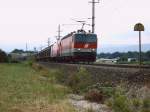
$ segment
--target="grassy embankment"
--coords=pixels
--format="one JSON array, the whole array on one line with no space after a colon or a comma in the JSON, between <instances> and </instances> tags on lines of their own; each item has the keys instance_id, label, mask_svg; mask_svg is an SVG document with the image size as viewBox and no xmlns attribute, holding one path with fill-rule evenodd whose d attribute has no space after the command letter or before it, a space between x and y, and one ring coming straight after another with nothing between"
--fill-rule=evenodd
<instances>
[{"instance_id":1,"label":"grassy embankment","mask_svg":"<svg viewBox=\"0 0 150 112\"><path fill-rule=\"evenodd\" d=\"M86 68L82 67L79 67L77 71L73 72L73 71L67 75L66 70L59 67L62 69L56 70L55 75L56 81L57 81L62 84L66 85L71 88L74 93L80 94L84 96L84 99L89 100L87 101L93 102L102 103L108 106L112 111L113 112L150 112L150 90L148 85L139 85L138 83L132 85L132 82L129 87L129 85L130 84L125 81L124 83L123 81L116 85L111 83L111 80L109 83L107 80L103 82L95 83L94 79L90 76L95 75L89 73ZM103 74L102 77L105 77Z\"/></svg>"},{"instance_id":2,"label":"grassy embankment","mask_svg":"<svg viewBox=\"0 0 150 112\"><path fill-rule=\"evenodd\" d=\"M68 103L66 99L65 101L66 96L70 90L67 88L63 86L56 84L52 76L53 72L51 71L45 70L41 68L34 69L28 65L22 64L0 64L0 112L74 112L74 110ZM49 76L47 78L43 77L45 76ZM43 70L38 70L41 69Z\"/></svg>"},{"instance_id":3,"label":"grassy embankment","mask_svg":"<svg viewBox=\"0 0 150 112\"><path fill-rule=\"evenodd\" d=\"M85 68L80 67L78 71L70 73L67 76L66 70L60 69L62 68L52 69L48 70L40 66L34 65L33 66L31 62L28 66L27 64L0 64L0 112L75 112L73 108L69 104L66 99L66 95L71 92L78 93L84 95L86 99L93 102L104 103L108 105L114 112L150 112L150 105L149 94L146 92L148 95L140 97L138 91L133 93L126 90L124 91L123 86L122 88L114 87L108 84L95 84L92 79L91 76ZM67 87L61 86L55 82L68 86ZM143 89L141 93L144 93Z\"/></svg>"}]
</instances>

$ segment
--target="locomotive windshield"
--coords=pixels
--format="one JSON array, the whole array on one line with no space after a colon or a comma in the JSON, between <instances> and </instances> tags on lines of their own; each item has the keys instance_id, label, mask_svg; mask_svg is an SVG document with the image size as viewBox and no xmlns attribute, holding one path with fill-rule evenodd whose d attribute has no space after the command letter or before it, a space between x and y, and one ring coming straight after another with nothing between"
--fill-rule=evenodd
<instances>
[{"instance_id":1,"label":"locomotive windshield","mask_svg":"<svg viewBox=\"0 0 150 112\"><path fill-rule=\"evenodd\" d=\"M75 38L74 36L75 42L97 42L97 35L95 34L75 34Z\"/></svg>"}]
</instances>

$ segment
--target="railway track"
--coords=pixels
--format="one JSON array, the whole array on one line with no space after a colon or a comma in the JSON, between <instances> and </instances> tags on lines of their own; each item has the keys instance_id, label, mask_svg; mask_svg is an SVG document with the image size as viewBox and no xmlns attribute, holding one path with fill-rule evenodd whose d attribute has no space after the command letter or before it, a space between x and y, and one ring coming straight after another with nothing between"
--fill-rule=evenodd
<instances>
[{"instance_id":1,"label":"railway track","mask_svg":"<svg viewBox=\"0 0 150 112\"><path fill-rule=\"evenodd\" d=\"M125 68L140 68L140 66L138 65L124 64L90 64L88 65L98 66L111 67ZM141 68L144 69L150 69L150 66L148 65L141 65Z\"/></svg>"},{"instance_id":2,"label":"railway track","mask_svg":"<svg viewBox=\"0 0 150 112\"><path fill-rule=\"evenodd\" d=\"M141 86L142 85L149 85L150 79L150 66L146 65L142 65L140 70L138 65L132 65L114 64L87 64L79 63L81 64L61 63L43 62L39 62L39 64L48 69L55 69L59 71L60 69L60 73L64 74L66 77L71 75L72 74L77 74L80 69L80 67L84 67L89 75L90 75L91 79L94 83L108 83L116 85L123 83L127 83L131 85L135 85L134 84Z\"/></svg>"},{"instance_id":3,"label":"railway track","mask_svg":"<svg viewBox=\"0 0 150 112\"><path fill-rule=\"evenodd\" d=\"M46 64L50 64L48 63L54 64L67 65L68 65L83 66L81 65L86 66L88 66L95 67L93 66L98 67L107 67L120 68L132 68L139 69L140 67L139 65L123 64L92 64L78 63L61 63L47 62L41 62L39 63ZM141 69L149 69L150 71L150 65L142 65L141 64Z\"/></svg>"}]
</instances>

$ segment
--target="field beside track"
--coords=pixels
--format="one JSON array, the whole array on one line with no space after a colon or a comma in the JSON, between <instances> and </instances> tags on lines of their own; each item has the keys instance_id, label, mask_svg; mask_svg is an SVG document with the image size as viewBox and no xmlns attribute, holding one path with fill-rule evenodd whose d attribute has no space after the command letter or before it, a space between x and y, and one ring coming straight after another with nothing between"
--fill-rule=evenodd
<instances>
[{"instance_id":1,"label":"field beside track","mask_svg":"<svg viewBox=\"0 0 150 112\"><path fill-rule=\"evenodd\" d=\"M68 103L65 99L67 94L70 92L67 88L60 85L56 84L52 76L51 78L52 71L42 70L39 71L26 64L0 64L0 112L74 112L74 109ZM44 76L50 76L46 78Z\"/></svg>"},{"instance_id":2,"label":"field beside track","mask_svg":"<svg viewBox=\"0 0 150 112\"><path fill-rule=\"evenodd\" d=\"M80 101L84 101L97 102L97 98L99 101L98 102L100 105L104 103L105 106L109 107L108 111L104 109L104 112L110 112L113 110L113 112L135 112L138 104L139 112L149 112L150 108L150 102L149 97L150 99L149 78L149 72L147 71L143 72L141 75L136 73L136 70L131 70L120 68L121 69L101 67L100 68L88 66L80 66L60 64L56 64L34 63L35 64L29 63L9 64L0 64L0 112L75 112L74 108L76 109L80 109L88 105L80 102ZM77 103L79 103L78 107L75 106L73 102L70 102L70 98L68 97L70 93L82 95L84 99L79 100L77 96ZM85 112L95 112L90 105L90 108L85 110ZM129 83L123 83L127 81ZM122 83L119 84L120 80ZM133 78L130 76L134 76Z\"/></svg>"}]
</instances>

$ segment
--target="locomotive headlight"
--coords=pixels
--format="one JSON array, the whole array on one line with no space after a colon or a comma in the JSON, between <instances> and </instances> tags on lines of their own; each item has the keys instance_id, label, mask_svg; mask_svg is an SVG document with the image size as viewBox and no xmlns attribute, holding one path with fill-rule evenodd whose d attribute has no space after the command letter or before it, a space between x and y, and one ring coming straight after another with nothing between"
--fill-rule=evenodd
<instances>
[{"instance_id":1,"label":"locomotive headlight","mask_svg":"<svg viewBox=\"0 0 150 112\"><path fill-rule=\"evenodd\" d=\"M95 51L95 49L92 49L92 51Z\"/></svg>"},{"instance_id":2,"label":"locomotive headlight","mask_svg":"<svg viewBox=\"0 0 150 112\"><path fill-rule=\"evenodd\" d=\"M80 49L79 47L78 51L82 50Z\"/></svg>"}]
</instances>

